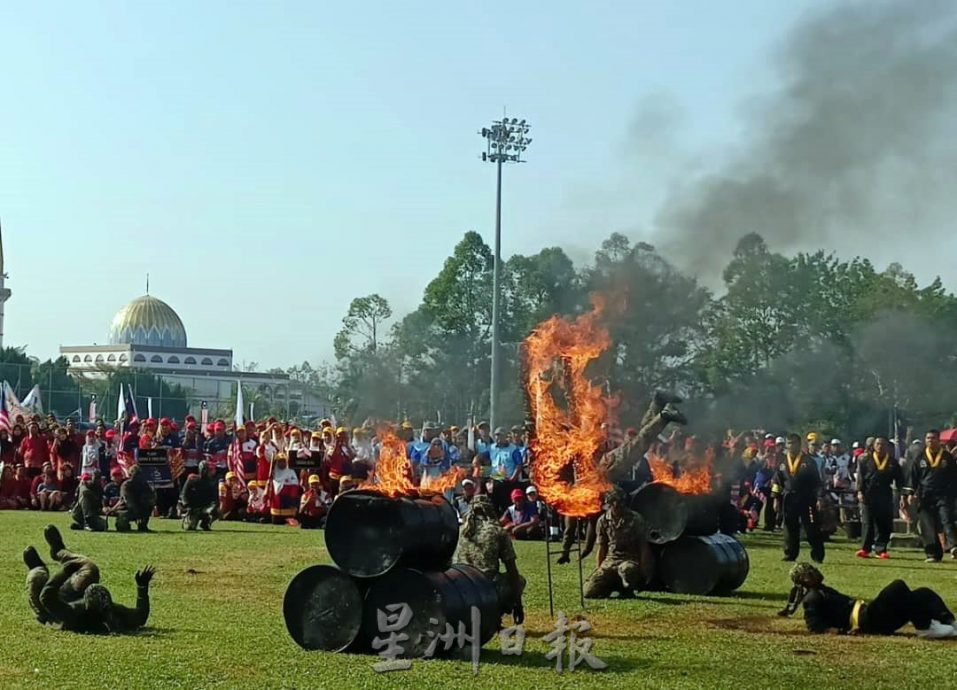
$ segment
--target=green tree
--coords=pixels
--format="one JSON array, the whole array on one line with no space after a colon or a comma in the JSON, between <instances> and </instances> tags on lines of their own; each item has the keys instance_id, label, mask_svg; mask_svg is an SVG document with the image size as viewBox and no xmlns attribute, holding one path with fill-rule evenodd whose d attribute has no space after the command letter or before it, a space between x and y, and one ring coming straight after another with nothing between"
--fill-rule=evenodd
<instances>
[{"instance_id":1,"label":"green tree","mask_svg":"<svg viewBox=\"0 0 957 690\"><path fill-rule=\"evenodd\" d=\"M335 337L334 348L337 359L342 359L352 353L366 351L374 354L378 350L384 330L384 324L392 315L392 310L387 300L377 294L353 299L343 320L343 327Z\"/></svg>"}]
</instances>

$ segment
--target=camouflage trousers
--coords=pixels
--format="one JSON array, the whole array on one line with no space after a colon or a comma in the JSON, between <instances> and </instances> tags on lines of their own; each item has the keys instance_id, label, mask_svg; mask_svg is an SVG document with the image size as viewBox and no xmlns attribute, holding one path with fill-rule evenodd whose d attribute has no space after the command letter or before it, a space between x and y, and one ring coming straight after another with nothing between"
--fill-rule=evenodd
<instances>
[{"instance_id":1,"label":"camouflage trousers","mask_svg":"<svg viewBox=\"0 0 957 690\"><path fill-rule=\"evenodd\" d=\"M102 515L85 515L79 501L74 506L71 513L74 523L73 528L78 529L85 528L97 532L107 531L108 527L108 523Z\"/></svg>"},{"instance_id":2,"label":"camouflage trousers","mask_svg":"<svg viewBox=\"0 0 957 690\"><path fill-rule=\"evenodd\" d=\"M643 580L638 562L631 560L616 560L606 559L588 578L584 585L584 597L593 599L608 598L615 592L623 594L630 594L641 588Z\"/></svg>"},{"instance_id":3,"label":"camouflage trousers","mask_svg":"<svg viewBox=\"0 0 957 690\"><path fill-rule=\"evenodd\" d=\"M139 514L129 510L120 510L115 513L115 529L119 532L127 532L131 531L133 523L137 524L137 529L144 532L148 530L148 525L150 517L150 511L143 515Z\"/></svg>"},{"instance_id":4,"label":"camouflage trousers","mask_svg":"<svg viewBox=\"0 0 957 690\"><path fill-rule=\"evenodd\" d=\"M65 602L73 602L82 598L86 590L90 585L100 583L100 573L97 565L90 559L85 556L73 553L64 548L50 555L63 567L76 567L76 570L59 589L59 598ZM41 564L29 570L26 579L26 585L29 602L41 623L55 622L52 617L40 601L40 594L50 578L48 567L41 560Z\"/></svg>"},{"instance_id":5,"label":"camouflage trousers","mask_svg":"<svg viewBox=\"0 0 957 690\"><path fill-rule=\"evenodd\" d=\"M187 506L185 508L186 511L183 517L183 529L189 531L194 531L199 527L206 531L210 530L212 523L218 516L218 508L215 504L199 508Z\"/></svg>"}]
</instances>

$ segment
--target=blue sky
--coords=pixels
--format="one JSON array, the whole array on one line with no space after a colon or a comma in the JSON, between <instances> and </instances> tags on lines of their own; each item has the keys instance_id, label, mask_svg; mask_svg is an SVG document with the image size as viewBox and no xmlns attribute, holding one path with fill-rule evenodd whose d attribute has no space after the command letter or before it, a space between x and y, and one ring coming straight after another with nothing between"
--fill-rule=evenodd
<instances>
[{"instance_id":1,"label":"blue sky","mask_svg":"<svg viewBox=\"0 0 957 690\"><path fill-rule=\"evenodd\" d=\"M506 170L503 254L561 245L581 261L613 230L639 238L656 208L676 154L668 137L679 128L682 145L703 153L741 137L739 107L773 82L768 59L790 25L821 2L685 1L681 2L523 3L38 2L0 5L0 214L12 298L6 309L6 345L27 345L33 355L55 356L58 345L103 342L114 311L144 291L145 275L151 273L151 293L170 303L183 319L193 347L233 347L237 361L257 361L263 368L331 358L332 340L352 297L379 291L401 314L417 305L424 287L467 229L493 237L494 168L476 158L484 143L475 131L507 110L533 124L529 163ZM658 103L662 140L634 141L633 123L648 102Z\"/></svg>"}]
</instances>

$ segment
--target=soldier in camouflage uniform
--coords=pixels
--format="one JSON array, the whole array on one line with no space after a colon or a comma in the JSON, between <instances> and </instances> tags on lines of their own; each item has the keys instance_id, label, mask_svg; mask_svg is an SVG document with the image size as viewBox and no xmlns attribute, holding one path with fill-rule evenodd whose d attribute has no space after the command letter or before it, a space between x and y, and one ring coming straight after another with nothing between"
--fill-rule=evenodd
<instances>
[{"instance_id":1,"label":"soldier in camouflage uniform","mask_svg":"<svg viewBox=\"0 0 957 690\"><path fill-rule=\"evenodd\" d=\"M631 596L653 580L654 566L653 556L646 537L646 525L641 516L626 507L624 493L618 488L608 491L605 497L605 512L599 519L597 525L598 551L598 565L584 585L584 596L588 598L609 598L613 592L619 592L622 597Z\"/></svg>"},{"instance_id":2,"label":"soldier in camouflage uniform","mask_svg":"<svg viewBox=\"0 0 957 690\"><path fill-rule=\"evenodd\" d=\"M56 526L49 525L44 532L53 560L61 564L61 569L51 577L46 565L35 548L31 546L24 549L23 558L28 570L26 582L30 603L40 624L60 624L62 629L79 632L100 633L117 633L135 630L145 625L150 611L148 589L154 572L151 565L136 573L137 593L136 607L132 609L113 603L109 590L99 583L100 573L95 563L87 557L68 551Z\"/></svg>"},{"instance_id":3,"label":"soldier in camouflage uniform","mask_svg":"<svg viewBox=\"0 0 957 690\"><path fill-rule=\"evenodd\" d=\"M149 531L148 524L156 503L156 494L154 488L149 484L138 465L131 467L129 479L122 484L120 491L120 500L111 512L116 518L115 527L118 532L126 532L131 531L132 524L136 522L138 531L143 532Z\"/></svg>"},{"instance_id":4,"label":"soldier in camouflage uniform","mask_svg":"<svg viewBox=\"0 0 957 690\"><path fill-rule=\"evenodd\" d=\"M107 530L107 521L102 515L102 491L99 473L95 472L91 475L84 474L81 480L77 500L72 510L73 523L71 529L78 530L85 529L89 531L103 532Z\"/></svg>"},{"instance_id":5,"label":"soldier in camouflage uniform","mask_svg":"<svg viewBox=\"0 0 957 690\"><path fill-rule=\"evenodd\" d=\"M199 463L199 473L189 477L184 485L181 498L182 503L186 512L183 518L183 529L194 532L198 526L209 532L212 523L218 516L218 488L215 478L206 460Z\"/></svg>"},{"instance_id":6,"label":"soldier in camouflage uniform","mask_svg":"<svg viewBox=\"0 0 957 690\"><path fill-rule=\"evenodd\" d=\"M614 483L625 481L631 477L632 470L655 442L658 436L669 423L686 424L688 419L673 405L683 402L681 397L661 391L657 391L643 417L637 434L632 438L626 440L622 445L603 454L598 463L599 470L609 482ZM581 528L579 524L582 520L586 531L585 538L579 558L584 559L591 553L597 535L595 530L600 513L591 517L582 519L566 516L562 544L562 554L558 560L558 564L567 564L570 560L570 552ZM570 466L564 471L570 484L574 481L574 469Z\"/></svg>"},{"instance_id":7,"label":"soldier in camouflage uniform","mask_svg":"<svg viewBox=\"0 0 957 690\"><path fill-rule=\"evenodd\" d=\"M511 538L498 522L495 508L488 495L476 495L472 501L471 509L461 527L454 562L470 565L480 570L495 583L499 596L499 605L501 613L511 613L516 625L521 623L524 618L522 595L526 582L517 569L515 553ZM499 571L500 563L505 566L505 573Z\"/></svg>"}]
</instances>

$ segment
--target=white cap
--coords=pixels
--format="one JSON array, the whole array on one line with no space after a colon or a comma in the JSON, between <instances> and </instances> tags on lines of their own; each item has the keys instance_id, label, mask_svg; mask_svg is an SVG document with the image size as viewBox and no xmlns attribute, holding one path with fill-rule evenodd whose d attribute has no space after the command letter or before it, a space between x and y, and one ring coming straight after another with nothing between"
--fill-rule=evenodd
<instances>
[{"instance_id":1,"label":"white cap","mask_svg":"<svg viewBox=\"0 0 957 690\"><path fill-rule=\"evenodd\" d=\"M528 494L537 493L537 489L533 486L528 486L525 493L528 495Z\"/></svg>"},{"instance_id":2,"label":"white cap","mask_svg":"<svg viewBox=\"0 0 957 690\"><path fill-rule=\"evenodd\" d=\"M830 441L830 445L843 445L840 439L835 438Z\"/></svg>"},{"instance_id":3,"label":"white cap","mask_svg":"<svg viewBox=\"0 0 957 690\"><path fill-rule=\"evenodd\" d=\"M777 444L784 444L786 443L786 439L782 436L778 436L775 440L776 445Z\"/></svg>"},{"instance_id":4,"label":"white cap","mask_svg":"<svg viewBox=\"0 0 957 690\"><path fill-rule=\"evenodd\" d=\"M770 433L766 433L764 437L767 440L773 439L774 437L774 435Z\"/></svg>"},{"instance_id":5,"label":"white cap","mask_svg":"<svg viewBox=\"0 0 957 690\"><path fill-rule=\"evenodd\" d=\"M861 446L860 442L856 441L852 444L852 449L859 449Z\"/></svg>"},{"instance_id":6,"label":"white cap","mask_svg":"<svg viewBox=\"0 0 957 690\"><path fill-rule=\"evenodd\" d=\"M462 485L465 486L470 486L474 485L474 481L470 479L467 478L462 481Z\"/></svg>"}]
</instances>

